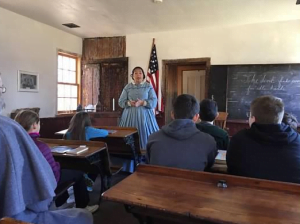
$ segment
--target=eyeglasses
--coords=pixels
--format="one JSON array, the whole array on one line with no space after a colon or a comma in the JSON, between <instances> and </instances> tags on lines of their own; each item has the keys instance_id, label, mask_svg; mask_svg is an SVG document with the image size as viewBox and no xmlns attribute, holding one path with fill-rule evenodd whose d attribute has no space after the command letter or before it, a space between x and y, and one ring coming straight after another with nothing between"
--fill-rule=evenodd
<instances>
[{"instance_id":1,"label":"eyeglasses","mask_svg":"<svg viewBox=\"0 0 300 224\"><path fill-rule=\"evenodd\" d=\"M2 88L2 91L0 92L5 93L6 92L6 88L7 87L4 86L0 87L1 90Z\"/></svg>"}]
</instances>

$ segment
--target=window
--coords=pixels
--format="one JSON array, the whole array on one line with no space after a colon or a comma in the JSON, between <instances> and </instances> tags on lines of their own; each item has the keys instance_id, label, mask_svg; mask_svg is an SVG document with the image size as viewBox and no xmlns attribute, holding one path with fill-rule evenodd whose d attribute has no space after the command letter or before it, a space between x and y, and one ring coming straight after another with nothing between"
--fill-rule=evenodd
<instances>
[{"instance_id":1,"label":"window","mask_svg":"<svg viewBox=\"0 0 300 224\"><path fill-rule=\"evenodd\" d=\"M77 110L76 109L79 101L78 97L79 93L79 86L77 68L78 60L79 59L74 56L70 56L65 54L59 53L58 56L58 71L57 76L58 74L57 95L57 109L58 113Z\"/></svg>"}]
</instances>

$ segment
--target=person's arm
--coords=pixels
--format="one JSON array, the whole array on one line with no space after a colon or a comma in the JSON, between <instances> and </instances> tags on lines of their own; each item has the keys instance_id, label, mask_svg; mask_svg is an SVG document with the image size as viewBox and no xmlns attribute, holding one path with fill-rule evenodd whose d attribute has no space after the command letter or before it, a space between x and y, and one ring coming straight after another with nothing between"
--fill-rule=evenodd
<instances>
[{"instance_id":1,"label":"person's arm","mask_svg":"<svg viewBox=\"0 0 300 224\"><path fill-rule=\"evenodd\" d=\"M145 99L144 102L143 106L147 107L145 108L154 109L157 105L157 97L155 92L152 86L151 85L148 93L148 99Z\"/></svg>"},{"instance_id":2,"label":"person's arm","mask_svg":"<svg viewBox=\"0 0 300 224\"><path fill-rule=\"evenodd\" d=\"M229 146L229 135L227 134L224 140L224 150L227 150Z\"/></svg>"},{"instance_id":3,"label":"person's arm","mask_svg":"<svg viewBox=\"0 0 300 224\"><path fill-rule=\"evenodd\" d=\"M55 160L51 151L50 147L46 144L42 142L39 142L37 145L40 151L43 155L51 167L55 177L57 183L59 181L60 177L60 164L57 162Z\"/></svg>"},{"instance_id":4,"label":"person's arm","mask_svg":"<svg viewBox=\"0 0 300 224\"><path fill-rule=\"evenodd\" d=\"M240 153L240 145L238 139L234 136L233 136L230 141L228 149L226 155L226 160L228 171L228 173L235 174L237 174L239 169L238 168L238 164L239 164L241 160Z\"/></svg>"},{"instance_id":5,"label":"person's arm","mask_svg":"<svg viewBox=\"0 0 300 224\"><path fill-rule=\"evenodd\" d=\"M108 131L104 129L99 129L92 127L87 127L86 130L87 141L88 141L92 138L103 137L107 137L108 135Z\"/></svg>"},{"instance_id":6,"label":"person's arm","mask_svg":"<svg viewBox=\"0 0 300 224\"><path fill-rule=\"evenodd\" d=\"M210 169L214 164L215 160L215 158L217 155L218 151L217 146L215 140L213 140L212 143L211 149L208 155L207 162L208 162L205 169L206 170Z\"/></svg>"},{"instance_id":7,"label":"person's arm","mask_svg":"<svg viewBox=\"0 0 300 224\"><path fill-rule=\"evenodd\" d=\"M131 106L130 101L128 98L128 93L126 87L125 87L122 92L118 101L119 106L122 108L126 108Z\"/></svg>"}]
</instances>

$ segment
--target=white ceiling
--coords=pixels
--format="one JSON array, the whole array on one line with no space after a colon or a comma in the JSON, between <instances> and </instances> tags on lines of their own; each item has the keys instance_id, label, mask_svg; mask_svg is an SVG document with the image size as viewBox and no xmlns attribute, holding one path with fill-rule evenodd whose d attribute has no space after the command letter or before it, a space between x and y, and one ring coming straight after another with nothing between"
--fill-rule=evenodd
<instances>
[{"instance_id":1,"label":"white ceiling","mask_svg":"<svg viewBox=\"0 0 300 224\"><path fill-rule=\"evenodd\" d=\"M229 26L256 23L291 20L300 19L300 5L296 5L296 0L164 0L163 3L155 3L151 0L0 0L0 6L9 10L81 37L88 37L111 36L124 35L138 33L201 28L204 27ZM78 24L81 28L70 29L60 25L64 23L73 23Z\"/></svg>"}]
</instances>

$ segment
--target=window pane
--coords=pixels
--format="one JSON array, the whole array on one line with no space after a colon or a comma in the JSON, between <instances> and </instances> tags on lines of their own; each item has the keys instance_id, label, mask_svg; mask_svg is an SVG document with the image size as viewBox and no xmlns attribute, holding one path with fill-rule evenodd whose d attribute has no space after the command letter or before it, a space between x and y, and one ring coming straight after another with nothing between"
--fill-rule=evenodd
<instances>
[{"instance_id":1,"label":"window pane","mask_svg":"<svg viewBox=\"0 0 300 224\"><path fill-rule=\"evenodd\" d=\"M67 70L63 70L63 82L68 83L69 77L69 72Z\"/></svg>"},{"instance_id":2,"label":"window pane","mask_svg":"<svg viewBox=\"0 0 300 224\"><path fill-rule=\"evenodd\" d=\"M72 110L70 109L71 107L71 99L69 98L65 98L65 110Z\"/></svg>"},{"instance_id":3,"label":"window pane","mask_svg":"<svg viewBox=\"0 0 300 224\"><path fill-rule=\"evenodd\" d=\"M63 82L63 70L59 69L58 70L58 82Z\"/></svg>"},{"instance_id":4,"label":"window pane","mask_svg":"<svg viewBox=\"0 0 300 224\"><path fill-rule=\"evenodd\" d=\"M57 84L57 110L59 111L63 111L76 110L77 106L78 86L71 85L65 84ZM74 84L78 83L77 82L77 67L76 65L77 59L71 58L67 56L58 55L58 65L57 78L58 82Z\"/></svg>"},{"instance_id":5,"label":"window pane","mask_svg":"<svg viewBox=\"0 0 300 224\"><path fill-rule=\"evenodd\" d=\"M58 99L57 103L58 101L57 110L60 111L64 110L64 98L58 98Z\"/></svg>"},{"instance_id":6,"label":"window pane","mask_svg":"<svg viewBox=\"0 0 300 224\"><path fill-rule=\"evenodd\" d=\"M76 72L74 72L70 71L69 74L69 78L70 78L69 82L72 83L74 83L75 85L76 81Z\"/></svg>"},{"instance_id":7,"label":"window pane","mask_svg":"<svg viewBox=\"0 0 300 224\"><path fill-rule=\"evenodd\" d=\"M70 58L70 68L68 68L72 71L76 71L76 59L72 58Z\"/></svg>"},{"instance_id":8,"label":"window pane","mask_svg":"<svg viewBox=\"0 0 300 224\"><path fill-rule=\"evenodd\" d=\"M63 69L69 70L69 58L64 56L63 57Z\"/></svg>"},{"instance_id":9,"label":"window pane","mask_svg":"<svg viewBox=\"0 0 300 224\"><path fill-rule=\"evenodd\" d=\"M77 86L71 86L71 97L76 97L77 99Z\"/></svg>"},{"instance_id":10,"label":"window pane","mask_svg":"<svg viewBox=\"0 0 300 224\"><path fill-rule=\"evenodd\" d=\"M58 84L58 97L64 97L64 85L60 84Z\"/></svg>"},{"instance_id":11,"label":"window pane","mask_svg":"<svg viewBox=\"0 0 300 224\"><path fill-rule=\"evenodd\" d=\"M62 56L60 54L58 57L58 68L62 68Z\"/></svg>"},{"instance_id":12,"label":"window pane","mask_svg":"<svg viewBox=\"0 0 300 224\"><path fill-rule=\"evenodd\" d=\"M76 99L72 98L71 101L71 110L76 110L77 108L77 97Z\"/></svg>"},{"instance_id":13,"label":"window pane","mask_svg":"<svg viewBox=\"0 0 300 224\"><path fill-rule=\"evenodd\" d=\"M71 86L69 85L64 85L65 89L64 87L64 97L71 97Z\"/></svg>"}]
</instances>

